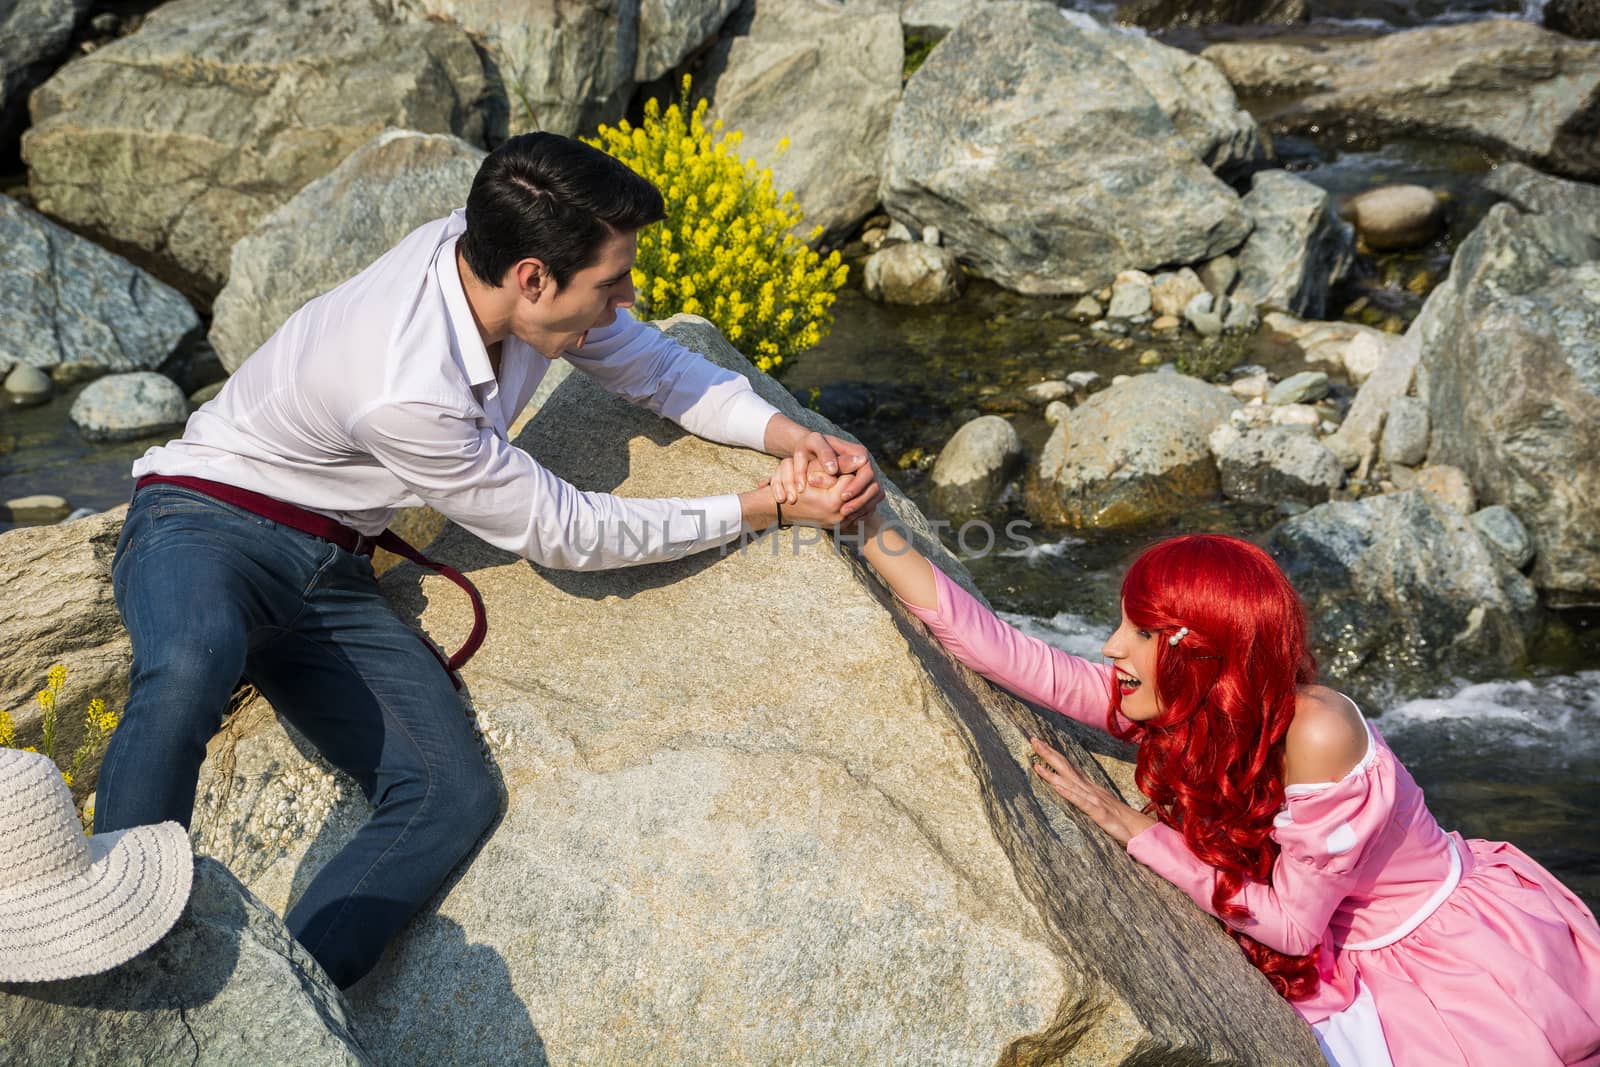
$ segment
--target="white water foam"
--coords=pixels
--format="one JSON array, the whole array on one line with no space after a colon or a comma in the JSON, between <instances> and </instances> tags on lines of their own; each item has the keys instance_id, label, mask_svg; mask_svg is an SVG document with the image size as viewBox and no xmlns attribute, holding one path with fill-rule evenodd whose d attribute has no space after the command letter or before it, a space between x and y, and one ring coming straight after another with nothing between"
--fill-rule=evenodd
<instances>
[{"instance_id":1,"label":"white water foam","mask_svg":"<svg viewBox=\"0 0 1600 1067\"><path fill-rule=\"evenodd\" d=\"M1030 615L1000 612L999 617L1025 634L1069 653L1097 662L1102 662L1101 649L1110 631L1108 627L1079 615L1065 612L1059 613L1048 619Z\"/></svg>"},{"instance_id":2,"label":"white water foam","mask_svg":"<svg viewBox=\"0 0 1600 1067\"><path fill-rule=\"evenodd\" d=\"M1391 739L1404 738L1411 744L1426 743L1431 735L1467 732L1489 744L1547 756L1554 765L1600 758L1600 669L1538 679L1508 680L1471 684L1447 696L1413 699L1387 710L1374 721Z\"/></svg>"},{"instance_id":3,"label":"white water foam","mask_svg":"<svg viewBox=\"0 0 1600 1067\"><path fill-rule=\"evenodd\" d=\"M1004 558L1019 558L1031 563L1036 563L1046 559L1060 558L1067 555L1071 549L1086 544L1085 539L1069 536L1065 536L1056 541L1042 544L1030 544L1020 548L997 551L998 556Z\"/></svg>"}]
</instances>

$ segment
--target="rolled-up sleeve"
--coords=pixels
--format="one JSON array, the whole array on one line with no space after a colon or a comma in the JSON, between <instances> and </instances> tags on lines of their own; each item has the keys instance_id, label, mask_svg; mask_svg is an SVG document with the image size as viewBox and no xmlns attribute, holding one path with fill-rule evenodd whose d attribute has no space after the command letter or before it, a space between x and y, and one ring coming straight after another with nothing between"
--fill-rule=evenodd
<instances>
[{"instance_id":1,"label":"rolled-up sleeve","mask_svg":"<svg viewBox=\"0 0 1600 1067\"><path fill-rule=\"evenodd\" d=\"M618 309L615 323L602 329L591 330L582 348L567 351L564 358L607 390L675 422L691 433L711 441L763 451L766 426L778 410L759 396L743 375L724 369L653 328L637 321L626 309Z\"/></svg>"},{"instance_id":2,"label":"rolled-up sleeve","mask_svg":"<svg viewBox=\"0 0 1600 1067\"><path fill-rule=\"evenodd\" d=\"M638 499L582 490L558 477L470 413L448 403L405 402L373 405L353 421L351 436L422 501L492 545L552 568L582 570L611 568L669 560L721 545L739 536L742 526L739 498L733 494L695 498Z\"/></svg>"}]
</instances>

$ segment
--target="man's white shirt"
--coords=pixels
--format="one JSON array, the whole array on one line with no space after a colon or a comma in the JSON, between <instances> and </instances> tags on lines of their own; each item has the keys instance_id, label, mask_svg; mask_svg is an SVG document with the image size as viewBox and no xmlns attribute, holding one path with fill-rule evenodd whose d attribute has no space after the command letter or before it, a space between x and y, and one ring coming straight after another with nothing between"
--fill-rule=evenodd
<instances>
[{"instance_id":1,"label":"man's white shirt","mask_svg":"<svg viewBox=\"0 0 1600 1067\"><path fill-rule=\"evenodd\" d=\"M427 504L491 544L553 568L594 569L674 559L738 537L742 527L738 495L643 500L581 490L554 475L509 440L509 427L536 391L552 362L515 337L503 341L500 380L496 380L456 269L456 243L466 226L463 210L419 228L354 278L303 306L233 374L219 395L191 415L182 438L148 450L132 473L200 477L251 490L327 515L370 536L382 532L396 509ZM716 442L762 450L767 423L776 412L741 375L718 367L619 309L613 326L591 330L582 348L563 355L607 390L675 421L689 432Z\"/></svg>"}]
</instances>

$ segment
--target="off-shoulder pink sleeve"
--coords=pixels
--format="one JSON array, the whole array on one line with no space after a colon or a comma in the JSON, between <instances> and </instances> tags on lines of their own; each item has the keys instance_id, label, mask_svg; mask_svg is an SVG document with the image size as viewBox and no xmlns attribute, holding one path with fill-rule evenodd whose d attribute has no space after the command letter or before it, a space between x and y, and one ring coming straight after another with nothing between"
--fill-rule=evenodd
<instances>
[{"instance_id":1,"label":"off-shoulder pink sleeve","mask_svg":"<svg viewBox=\"0 0 1600 1067\"><path fill-rule=\"evenodd\" d=\"M1358 887L1369 846L1381 832L1394 812L1394 778L1374 763L1377 745L1370 741L1368 758L1341 781L1291 792L1271 831L1281 850L1268 883L1248 881L1230 902L1248 907L1250 917L1223 921L1272 949L1292 955L1303 955L1317 948L1328 935L1330 920L1345 897ZM1161 822L1132 837L1127 852L1184 891L1203 909L1216 916L1212 898L1217 870L1192 853L1179 831Z\"/></svg>"},{"instance_id":2,"label":"off-shoulder pink sleeve","mask_svg":"<svg viewBox=\"0 0 1600 1067\"><path fill-rule=\"evenodd\" d=\"M926 624L943 646L971 669L1026 700L1048 707L1087 725L1105 730L1111 694L1111 667L1095 664L1025 635L997 617L936 567L932 567L937 593L937 609L926 609L902 600L906 607Z\"/></svg>"}]
</instances>

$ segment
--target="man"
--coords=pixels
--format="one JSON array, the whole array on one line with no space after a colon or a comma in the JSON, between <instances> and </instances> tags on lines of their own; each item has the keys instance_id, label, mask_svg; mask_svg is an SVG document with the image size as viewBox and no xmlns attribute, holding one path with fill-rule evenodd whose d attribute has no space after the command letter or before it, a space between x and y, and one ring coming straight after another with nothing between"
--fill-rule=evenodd
<instances>
[{"instance_id":1,"label":"man","mask_svg":"<svg viewBox=\"0 0 1600 1067\"><path fill-rule=\"evenodd\" d=\"M445 668L381 597L367 555L395 508L427 504L492 544L553 568L603 568L676 558L773 525L786 499L790 518L833 524L874 507L881 495L864 450L804 429L760 399L743 377L721 369L630 317L636 231L665 217L659 191L619 162L574 140L534 133L511 139L488 157L474 180L465 211L421 227L361 273L297 311L190 420L181 439L150 450L133 468L140 480L112 568L117 602L132 640L131 696L98 780L96 831L190 818L204 750L241 675L247 677L326 758L356 779L373 806L372 818L314 878L286 918L290 929L342 988L356 982L492 822L499 801ZM702 437L818 464L841 477L820 494L784 485L696 499L637 500L578 490L511 445L507 431L555 358L567 358L612 392L649 407Z\"/></svg>"}]
</instances>

